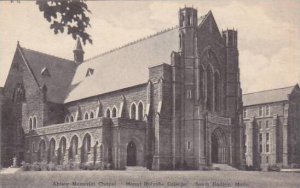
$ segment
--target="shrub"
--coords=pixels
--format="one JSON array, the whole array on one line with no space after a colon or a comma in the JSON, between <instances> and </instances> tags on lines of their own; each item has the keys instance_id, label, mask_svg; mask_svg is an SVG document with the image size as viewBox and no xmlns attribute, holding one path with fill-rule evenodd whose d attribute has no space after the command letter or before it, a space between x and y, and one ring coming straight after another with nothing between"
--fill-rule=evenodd
<instances>
[{"instance_id":1,"label":"shrub","mask_svg":"<svg viewBox=\"0 0 300 188\"><path fill-rule=\"evenodd\" d=\"M21 169L24 171L30 171L31 169L31 164L27 163L26 164L23 160L21 164Z\"/></svg>"},{"instance_id":2,"label":"shrub","mask_svg":"<svg viewBox=\"0 0 300 188\"><path fill-rule=\"evenodd\" d=\"M107 170L111 170L112 168L112 164L110 163L108 163L105 165Z\"/></svg>"},{"instance_id":3,"label":"shrub","mask_svg":"<svg viewBox=\"0 0 300 188\"><path fill-rule=\"evenodd\" d=\"M280 167L275 164L273 165L268 166L268 171L274 171L279 172L280 171Z\"/></svg>"},{"instance_id":4,"label":"shrub","mask_svg":"<svg viewBox=\"0 0 300 188\"><path fill-rule=\"evenodd\" d=\"M52 162L51 161L48 165L48 170L51 171L55 171L56 169L55 164Z\"/></svg>"},{"instance_id":5,"label":"shrub","mask_svg":"<svg viewBox=\"0 0 300 188\"><path fill-rule=\"evenodd\" d=\"M48 164L44 161L40 163L40 167L42 171L47 171L48 169Z\"/></svg>"},{"instance_id":6,"label":"shrub","mask_svg":"<svg viewBox=\"0 0 300 188\"><path fill-rule=\"evenodd\" d=\"M34 171L41 171L41 168L39 163L38 162L34 162L31 166L31 170Z\"/></svg>"},{"instance_id":7,"label":"shrub","mask_svg":"<svg viewBox=\"0 0 300 188\"><path fill-rule=\"evenodd\" d=\"M58 171L62 171L63 170L63 166L61 165L56 165L55 169Z\"/></svg>"}]
</instances>

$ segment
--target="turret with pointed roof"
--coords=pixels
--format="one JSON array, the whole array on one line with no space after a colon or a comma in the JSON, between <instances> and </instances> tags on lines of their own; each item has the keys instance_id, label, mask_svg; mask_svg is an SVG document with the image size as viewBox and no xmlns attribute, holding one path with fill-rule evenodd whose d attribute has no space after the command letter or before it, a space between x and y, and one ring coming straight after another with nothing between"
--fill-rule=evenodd
<instances>
[{"instance_id":1,"label":"turret with pointed roof","mask_svg":"<svg viewBox=\"0 0 300 188\"><path fill-rule=\"evenodd\" d=\"M75 48L73 51L74 55L74 62L77 64L81 64L83 62L84 58L84 53L81 43L80 38L77 38L77 40Z\"/></svg>"}]
</instances>

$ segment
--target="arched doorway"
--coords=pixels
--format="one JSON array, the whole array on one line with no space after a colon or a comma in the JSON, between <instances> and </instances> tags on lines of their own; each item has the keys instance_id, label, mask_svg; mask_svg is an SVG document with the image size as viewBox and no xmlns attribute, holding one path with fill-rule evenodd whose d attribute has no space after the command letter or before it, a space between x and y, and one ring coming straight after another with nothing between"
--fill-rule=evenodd
<instances>
[{"instance_id":1,"label":"arched doorway","mask_svg":"<svg viewBox=\"0 0 300 188\"><path fill-rule=\"evenodd\" d=\"M217 137L213 134L212 133L211 142L211 147L212 151L211 158L212 163L219 163L218 158L218 147L219 149Z\"/></svg>"},{"instance_id":2,"label":"arched doorway","mask_svg":"<svg viewBox=\"0 0 300 188\"><path fill-rule=\"evenodd\" d=\"M227 143L225 134L221 128L218 128L214 130L211 135L211 162L214 163L227 163Z\"/></svg>"},{"instance_id":3,"label":"arched doorway","mask_svg":"<svg viewBox=\"0 0 300 188\"><path fill-rule=\"evenodd\" d=\"M136 166L137 162L137 157L136 146L134 142L132 141L128 143L127 148L127 166Z\"/></svg>"}]
</instances>

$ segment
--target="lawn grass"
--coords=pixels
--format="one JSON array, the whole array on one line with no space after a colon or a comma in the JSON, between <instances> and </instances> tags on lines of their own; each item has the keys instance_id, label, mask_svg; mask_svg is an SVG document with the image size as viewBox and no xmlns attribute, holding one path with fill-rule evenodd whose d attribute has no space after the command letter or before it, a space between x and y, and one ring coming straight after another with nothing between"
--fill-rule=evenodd
<instances>
[{"instance_id":1,"label":"lawn grass","mask_svg":"<svg viewBox=\"0 0 300 188\"><path fill-rule=\"evenodd\" d=\"M295 187L300 187L300 173L267 172L227 171L129 171L57 171L53 172L45 171L33 171L25 172L21 171L14 174L4 174L0 175L1 188L12 187L32 188L65 187L77 188L82 187L162 187L226 187L260 187L269 188L280 187L284 188Z\"/></svg>"}]
</instances>

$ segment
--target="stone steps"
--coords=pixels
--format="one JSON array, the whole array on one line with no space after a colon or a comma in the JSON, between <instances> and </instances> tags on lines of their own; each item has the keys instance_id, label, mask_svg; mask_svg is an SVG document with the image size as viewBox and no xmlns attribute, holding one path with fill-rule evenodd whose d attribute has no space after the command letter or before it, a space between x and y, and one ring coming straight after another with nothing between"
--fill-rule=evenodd
<instances>
[{"instance_id":1,"label":"stone steps","mask_svg":"<svg viewBox=\"0 0 300 188\"><path fill-rule=\"evenodd\" d=\"M215 168L219 168L221 172L222 171L235 171L239 170L227 164L219 164L215 163L211 165L213 166L211 167Z\"/></svg>"},{"instance_id":2,"label":"stone steps","mask_svg":"<svg viewBox=\"0 0 300 188\"><path fill-rule=\"evenodd\" d=\"M126 171L148 171L150 170L145 167L141 166L127 166L125 167Z\"/></svg>"}]
</instances>

